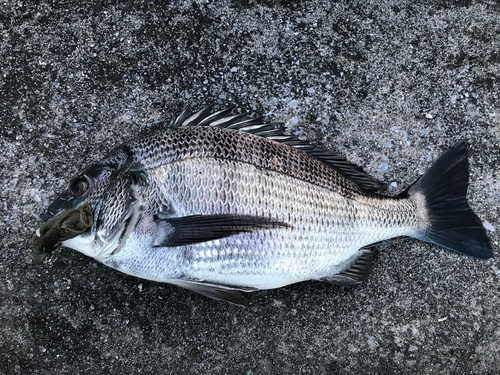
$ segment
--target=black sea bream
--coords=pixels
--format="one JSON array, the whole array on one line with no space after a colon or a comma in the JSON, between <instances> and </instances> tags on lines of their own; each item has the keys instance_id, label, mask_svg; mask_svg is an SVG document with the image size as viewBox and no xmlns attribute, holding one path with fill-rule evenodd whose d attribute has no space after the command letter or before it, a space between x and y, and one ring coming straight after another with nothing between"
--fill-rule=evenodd
<instances>
[{"instance_id":1,"label":"black sea bream","mask_svg":"<svg viewBox=\"0 0 500 375\"><path fill-rule=\"evenodd\" d=\"M356 284L367 277L373 262L373 250L363 249L370 244L400 236L409 236L478 258L489 258L493 253L480 221L466 202L468 179L467 145L460 142L445 152L423 176L405 192L394 197L377 194L382 185L371 178L358 167L326 150L317 148L292 136L283 136L273 127L240 115L230 117L229 110L214 113L208 108L192 115L186 110L168 126L146 134L127 144L117 147L107 158L93 165L71 181L66 189L50 206L41 218L52 219L34 237L37 252L53 250L57 242L91 257L119 271L145 279L174 284L216 298L243 305L245 300L238 291L251 291L276 288L310 279L345 284ZM63 217L79 218L84 204L92 220L72 235L65 229L58 230Z\"/></svg>"}]
</instances>

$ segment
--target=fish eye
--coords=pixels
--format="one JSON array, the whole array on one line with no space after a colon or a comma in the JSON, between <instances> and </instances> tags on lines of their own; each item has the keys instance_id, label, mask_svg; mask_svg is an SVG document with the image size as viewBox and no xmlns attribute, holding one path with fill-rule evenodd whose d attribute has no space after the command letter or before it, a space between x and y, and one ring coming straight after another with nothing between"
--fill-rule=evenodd
<instances>
[{"instance_id":1,"label":"fish eye","mask_svg":"<svg viewBox=\"0 0 500 375\"><path fill-rule=\"evenodd\" d=\"M81 178L72 182L69 187L69 191L72 196L77 197L82 196L88 189L88 183L86 179Z\"/></svg>"}]
</instances>

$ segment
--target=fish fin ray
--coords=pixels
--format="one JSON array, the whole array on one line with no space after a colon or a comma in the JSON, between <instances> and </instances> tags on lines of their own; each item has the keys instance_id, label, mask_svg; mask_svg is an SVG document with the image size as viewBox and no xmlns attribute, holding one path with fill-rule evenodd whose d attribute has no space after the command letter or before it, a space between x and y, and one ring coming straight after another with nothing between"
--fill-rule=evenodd
<instances>
[{"instance_id":1,"label":"fish fin ray","mask_svg":"<svg viewBox=\"0 0 500 375\"><path fill-rule=\"evenodd\" d=\"M368 278L372 270L376 255L378 251L372 250L368 250L364 249L361 254L352 264L349 268L342 272L334 275L321 278L320 280L334 284L347 285L357 285Z\"/></svg>"},{"instance_id":2,"label":"fish fin ray","mask_svg":"<svg viewBox=\"0 0 500 375\"><path fill-rule=\"evenodd\" d=\"M271 218L247 215L220 214L218 215L196 215L163 219L157 218L155 222L160 230L157 232L154 243L155 247L173 247L206 242L224 238L243 233L249 233L261 229L286 228L292 227L288 224Z\"/></svg>"},{"instance_id":3,"label":"fish fin ray","mask_svg":"<svg viewBox=\"0 0 500 375\"><path fill-rule=\"evenodd\" d=\"M229 116L233 109L233 107L229 107L222 110L216 112L208 116L198 123L197 126L215 126L213 125L221 122Z\"/></svg>"},{"instance_id":4,"label":"fish fin ray","mask_svg":"<svg viewBox=\"0 0 500 375\"><path fill-rule=\"evenodd\" d=\"M206 119L206 118L210 116L213 110L214 106L215 105L210 105L195 113L191 115L187 118L184 121L180 126L197 126Z\"/></svg>"},{"instance_id":5,"label":"fish fin ray","mask_svg":"<svg viewBox=\"0 0 500 375\"><path fill-rule=\"evenodd\" d=\"M171 282L171 283L185 289L190 290L210 298L227 302L237 305L242 306L248 305L248 300L239 291L250 292L258 290L258 289L246 287L241 287L212 283L202 281L182 280Z\"/></svg>"},{"instance_id":6,"label":"fish fin ray","mask_svg":"<svg viewBox=\"0 0 500 375\"><path fill-rule=\"evenodd\" d=\"M468 204L466 197L469 180L468 159L468 147L464 141L456 144L442 154L417 182L402 194L413 201L417 207L416 212L420 214L424 228L417 230L413 237L429 242L472 257L486 259L492 257L492 250L490 242L486 235L481 221Z\"/></svg>"},{"instance_id":7,"label":"fish fin ray","mask_svg":"<svg viewBox=\"0 0 500 375\"><path fill-rule=\"evenodd\" d=\"M176 119L170 122L169 127L177 127L181 125L191 114L191 111L189 106L186 106Z\"/></svg>"}]
</instances>

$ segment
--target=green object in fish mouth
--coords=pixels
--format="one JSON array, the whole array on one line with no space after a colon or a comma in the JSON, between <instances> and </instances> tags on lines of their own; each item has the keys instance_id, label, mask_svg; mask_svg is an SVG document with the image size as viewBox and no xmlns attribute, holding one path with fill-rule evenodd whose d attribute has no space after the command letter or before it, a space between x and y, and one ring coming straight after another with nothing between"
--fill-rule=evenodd
<instances>
[{"instance_id":1,"label":"green object in fish mouth","mask_svg":"<svg viewBox=\"0 0 500 375\"><path fill-rule=\"evenodd\" d=\"M61 242L75 237L87 231L93 224L93 214L89 204L84 204L76 209L64 211L58 215L51 218L32 236L32 241L33 251L28 251L29 256L36 264L42 264L46 259L50 257L53 251L60 246Z\"/></svg>"}]
</instances>

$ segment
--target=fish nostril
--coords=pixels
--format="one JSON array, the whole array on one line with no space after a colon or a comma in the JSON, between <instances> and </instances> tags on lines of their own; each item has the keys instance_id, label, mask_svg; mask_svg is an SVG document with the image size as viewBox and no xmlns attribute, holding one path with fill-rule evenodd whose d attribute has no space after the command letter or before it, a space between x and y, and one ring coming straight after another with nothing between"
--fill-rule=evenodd
<instances>
[{"instance_id":1,"label":"fish nostril","mask_svg":"<svg viewBox=\"0 0 500 375\"><path fill-rule=\"evenodd\" d=\"M42 212L44 213L39 214L39 218L45 222L46 222L51 218L54 216L46 212Z\"/></svg>"}]
</instances>

